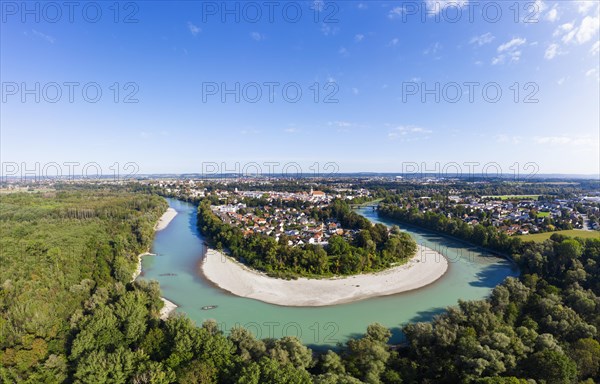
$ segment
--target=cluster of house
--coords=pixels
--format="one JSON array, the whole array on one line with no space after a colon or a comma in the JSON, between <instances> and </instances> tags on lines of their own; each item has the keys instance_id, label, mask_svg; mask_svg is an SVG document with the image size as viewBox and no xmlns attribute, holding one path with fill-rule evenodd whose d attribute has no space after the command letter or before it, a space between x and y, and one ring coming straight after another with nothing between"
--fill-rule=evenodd
<instances>
[{"instance_id":1,"label":"cluster of house","mask_svg":"<svg viewBox=\"0 0 600 384\"><path fill-rule=\"evenodd\" d=\"M166 193L171 194L177 197L196 198L201 198L206 196L206 189L203 185L203 181L187 180L162 180L154 181L147 183L152 186L157 187L165 191Z\"/></svg>"},{"instance_id":2,"label":"cluster of house","mask_svg":"<svg viewBox=\"0 0 600 384\"><path fill-rule=\"evenodd\" d=\"M318 190L287 192L283 191L243 190L236 188L220 189L228 182L223 180L209 189L209 182L200 180L159 180L149 182L152 186L157 187L171 195L182 198L202 198L210 195L218 198L221 205L214 205L210 208L223 222L240 228L245 236L254 233L267 235L273 237L277 242L284 234L289 245L294 246L308 244L327 245L330 237L336 235L351 239L356 231L343 229L341 225L333 220L324 222L316 220L308 215L311 209L325 209L335 198L342 198L348 200L370 195L369 191L363 188L355 189L351 183L339 185L329 193ZM249 207L244 203L248 199L261 199L267 202L259 207ZM279 202L299 202L303 208L287 207ZM269 185L270 181L262 180L260 185Z\"/></svg>"},{"instance_id":3,"label":"cluster of house","mask_svg":"<svg viewBox=\"0 0 600 384\"><path fill-rule=\"evenodd\" d=\"M286 201L293 201L295 200L307 203L311 203L319 206L325 206L331 202L338 195L329 195L322 191L316 191L312 189L308 192L281 192L271 191L267 192L261 191L238 191L236 187L234 194L243 198L265 198L269 201L277 200Z\"/></svg>"},{"instance_id":4,"label":"cluster of house","mask_svg":"<svg viewBox=\"0 0 600 384\"><path fill-rule=\"evenodd\" d=\"M234 191L223 189L219 189L208 192L206 181L200 180L183 179L181 180L164 180L152 181L147 184L160 188L167 193L177 197L194 198L202 198L211 193L221 198L228 198L232 196L255 198L262 198L266 196L269 199L274 199L286 201L296 200L316 204L329 204L334 198L342 198L348 200L352 200L357 197L361 197L370 196L370 192L366 189L362 188L358 189L353 189L351 184L344 185L344 187L334 189L332 193L326 193L322 191L310 189L310 192L297 192L257 191L247 190L239 191L236 187ZM268 185L272 182L264 180L259 183L255 182L253 184ZM220 185L227 185L227 182L220 181ZM237 180L238 184L244 184Z\"/></svg>"},{"instance_id":5,"label":"cluster of house","mask_svg":"<svg viewBox=\"0 0 600 384\"><path fill-rule=\"evenodd\" d=\"M448 217L452 217L454 212L460 212L459 217L467 223L473 225L480 223L496 227L501 231L509 235L522 235L561 228L586 229L600 229L597 222L589 223L586 216L575 209L575 204L581 204L586 211L596 214L600 213L598 207L594 204L585 204L589 201L584 198L558 199L551 201L541 201L530 199L498 200L487 197L480 198L472 197L449 196L445 209ZM440 204L432 202L435 208L440 208ZM426 211L432 208L432 204L428 204L428 208L422 209Z\"/></svg>"},{"instance_id":6,"label":"cluster of house","mask_svg":"<svg viewBox=\"0 0 600 384\"><path fill-rule=\"evenodd\" d=\"M308 209L300 209L288 207L278 207L267 205L255 208L249 208L243 203L234 203L210 207L213 211L223 222L240 228L245 236L252 234L262 234L273 237L278 243L284 234L290 246L309 244L327 245L330 237L336 235L352 238L355 231L343 229L339 223L333 220L325 222L316 220L308 215Z\"/></svg>"}]
</instances>

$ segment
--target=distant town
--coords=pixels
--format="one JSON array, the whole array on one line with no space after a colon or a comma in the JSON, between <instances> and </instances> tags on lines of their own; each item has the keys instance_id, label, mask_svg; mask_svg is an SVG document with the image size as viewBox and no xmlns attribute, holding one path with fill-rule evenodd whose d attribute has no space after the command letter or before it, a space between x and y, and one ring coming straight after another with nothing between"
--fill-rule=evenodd
<instances>
[{"instance_id":1,"label":"distant town","mask_svg":"<svg viewBox=\"0 0 600 384\"><path fill-rule=\"evenodd\" d=\"M569 230L600 231L600 192L594 189L595 181L590 181L521 183L504 180L465 181L460 179L426 178L403 179L398 177L371 176L367 177L346 177L296 179L269 177L222 177L213 179L163 178L148 177L135 180L58 180L50 178L33 182L25 180L3 181L3 190L31 190L51 188L55 185L84 183L115 185L133 184L168 196L190 201L211 198L213 211L226 223L240 228L245 234L258 233L278 239L283 233L292 245L315 244L326 245L331 235L339 235L350 239L355 233L334 221L319 221L310 212L327 207L336 199L342 199L353 204L376 203L393 194L396 207L425 214L429 212L440 213L449 218L458 218L470 225L490 226L509 236ZM515 193L482 194L496 189Z\"/></svg>"},{"instance_id":2,"label":"distant town","mask_svg":"<svg viewBox=\"0 0 600 384\"><path fill-rule=\"evenodd\" d=\"M331 234L344 234L344 229L334 222L326 223L314 221L309 214L311 209L325 207L334 199L373 201L385 197L375 188L371 191L364 186L373 180L342 180L319 181L315 184L328 192L312 189L307 191L281 192L267 189L274 181L233 180L214 182L188 180L148 182L153 186L161 188L168 194L181 198L202 198L208 195L216 196L220 203L212 207L223 221L247 230L277 237L282 233L292 236L297 243L325 243ZM586 191L559 198L544 194L484 195L478 196L471 193L471 187L465 191L456 188L451 181L425 179L427 180L393 181L401 184L413 183L417 186L430 185L452 187L446 195L435 193L418 197L403 195L397 203L399 207L416 210L422 213L433 212L442 213L449 217L460 217L466 224L492 226L510 236L575 229L584 230L600 230L600 192ZM301 208L287 207L277 207L275 202L302 202ZM244 203L244 199L262 199L265 205L249 207ZM233 184L241 186L233 189L212 189L220 185L224 188ZM252 185L261 185L262 190L251 190ZM352 237L351 233L346 232L347 237ZM240 191L241 187L251 189ZM338 186L343 181L343 188Z\"/></svg>"}]
</instances>

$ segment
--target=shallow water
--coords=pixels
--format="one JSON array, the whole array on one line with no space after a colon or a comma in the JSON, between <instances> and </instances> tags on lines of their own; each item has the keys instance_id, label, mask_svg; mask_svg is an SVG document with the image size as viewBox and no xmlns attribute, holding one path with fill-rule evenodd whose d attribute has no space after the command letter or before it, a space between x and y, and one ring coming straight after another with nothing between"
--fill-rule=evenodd
<instances>
[{"instance_id":1,"label":"shallow water","mask_svg":"<svg viewBox=\"0 0 600 384\"><path fill-rule=\"evenodd\" d=\"M169 198L169 205L179 212L165 230L157 232L152 249L156 256L144 256L142 264L143 270L141 278L160 281L163 296L180 306L177 311L185 313L199 324L208 319L215 319L225 332L237 325L245 326L260 338L273 337L277 338L288 335L299 336L305 343L317 348L331 346L345 341L350 337L363 334L370 323L379 322L393 330L392 342L402 341L401 326L408 322L427 321L446 307L457 304L458 299L470 300L483 298L489 294L492 288L509 276L518 276L518 270L513 264L503 259L495 257L453 239L410 227L401 227L413 236L417 242L440 252L450 260L449 269L441 279L426 287L417 290L394 295L327 307L305 308L276 306L255 300L234 296L214 286L198 273L199 264L204 256L204 239L196 227L196 208L191 204ZM380 219L371 207L363 207L357 211L374 222L391 225L391 221ZM211 305L218 305L216 309L204 310L200 308Z\"/></svg>"}]
</instances>

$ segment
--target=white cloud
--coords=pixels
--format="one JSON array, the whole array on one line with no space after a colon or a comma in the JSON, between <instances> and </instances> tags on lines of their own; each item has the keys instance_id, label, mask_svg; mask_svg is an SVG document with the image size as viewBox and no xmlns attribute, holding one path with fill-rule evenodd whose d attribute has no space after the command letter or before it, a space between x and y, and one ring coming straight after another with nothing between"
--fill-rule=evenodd
<instances>
[{"instance_id":1,"label":"white cloud","mask_svg":"<svg viewBox=\"0 0 600 384\"><path fill-rule=\"evenodd\" d=\"M352 88L352 92L354 95L358 95L359 93L359 89L357 88Z\"/></svg>"},{"instance_id":2,"label":"white cloud","mask_svg":"<svg viewBox=\"0 0 600 384\"><path fill-rule=\"evenodd\" d=\"M439 13L443 10L450 7L455 8L461 8L465 6L469 3L469 0L426 0L426 5L430 16L432 17Z\"/></svg>"},{"instance_id":3,"label":"white cloud","mask_svg":"<svg viewBox=\"0 0 600 384\"><path fill-rule=\"evenodd\" d=\"M358 9L363 10L368 9L368 8L367 4L360 2L357 6Z\"/></svg>"},{"instance_id":4,"label":"white cloud","mask_svg":"<svg viewBox=\"0 0 600 384\"><path fill-rule=\"evenodd\" d=\"M55 39L54 37L45 34L37 31L38 30L33 29L32 32L35 36L37 36L50 43L50 44L54 44L56 40Z\"/></svg>"},{"instance_id":5,"label":"white cloud","mask_svg":"<svg viewBox=\"0 0 600 384\"><path fill-rule=\"evenodd\" d=\"M332 122L328 123L331 125L335 125L339 127L348 127L352 126L352 123L344 121L334 121L336 122Z\"/></svg>"},{"instance_id":6,"label":"white cloud","mask_svg":"<svg viewBox=\"0 0 600 384\"><path fill-rule=\"evenodd\" d=\"M313 3L312 9L316 12L322 12L324 8L324 0L314 0Z\"/></svg>"},{"instance_id":7,"label":"white cloud","mask_svg":"<svg viewBox=\"0 0 600 384\"><path fill-rule=\"evenodd\" d=\"M548 8L543 0L535 0L534 4L535 10L535 12L542 12Z\"/></svg>"},{"instance_id":8,"label":"white cloud","mask_svg":"<svg viewBox=\"0 0 600 384\"><path fill-rule=\"evenodd\" d=\"M438 42L436 42L423 51L424 54L426 55L431 54L435 55L440 49L441 51L442 45Z\"/></svg>"},{"instance_id":9,"label":"white cloud","mask_svg":"<svg viewBox=\"0 0 600 384\"><path fill-rule=\"evenodd\" d=\"M404 8L400 6L392 8L389 12L388 15L389 18L395 18L402 15L404 11Z\"/></svg>"},{"instance_id":10,"label":"white cloud","mask_svg":"<svg viewBox=\"0 0 600 384\"><path fill-rule=\"evenodd\" d=\"M388 134L389 139L399 139L409 141L417 140L422 138L425 139L429 137L428 135L432 133L431 130L416 126L400 126L393 128Z\"/></svg>"},{"instance_id":11,"label":"white cloud","mask_svg":"<svg viewBox=\"0 0 600 384\"><path fill-rule=\"evenodd\" d=\"M579 44L582 44L592 39L598 32L600 28L600 19L597 15L596 17L586 16L583 20L578 30L576 37Z\"/></svg>"},{"instance_id":12,"label":"white cloud","mask_svg":"<svg viewBox=\"0 0 600 384\"><path fill-rule=\"evenodd\" d=\"M197 36L201 31L201 28L197 27L197 26L190 22L188 22L187 25L188 29L193 36Z\"/></svg>"},{"instance_id":13,"label":"white cloud","mask_svg":"<svg viewBox=\"0 0 600 384\"><path fill-rule=\"evenodd\" d=\"M335 35L338 33L339 29L339 28L331 26L330 23L322 23L321 29L321 33L326 36Z\"/></svg>"},{"instance_id":14,"label":"white cloud","mask_svg":"<svg viewBox=\"0 0 600 384\"><path fill-rule=\"evenodd\" d=\"M298 129L293 127L288 128L284 129L284 132L291 134L299 132L298 131Z\"/></svg>"},{"instance_id":15,"label":"white cloud","mask_svg":"<svg viewBox=\"0 0 600 384\"><path fill-rule=\"evenodd\" d=\"M562 37L562 41L566 44L571 42L575 36L577 32L577 29L575 29L570 31Z\"/></svg>"},{"instance_id":16,"label":"white cloud","mask_svg":"<svg viewBox=\"0 0 600 384\"><path fill-rule=\"evenodd\" d=\"M507 59L511 62L519 62L522 52L518 48L526 43L526 38L513 38L513 39L505 43L498 46L497 51L500 54L492 59L492 64L495 65L504 63Z\"/></svg>"},{"instance_id":17,"label":"white cloud","mask_svg":"<svg viewBox=\"0 0 600 384\"><path fill-rule=\"evenodd\" d=\"M590 48L590 54L594 55L598 55L600 50L600 41L596 41L594 45Z\"/></svg>"},{"instance_id":18,"label":"white cloud","mask_svg":"<svg viewBox=\"0 0 600 384\"><path fill-rule=\"evenodd\" d=\"M265 35L258 32L253 32L250 34L253 40L257 41L261 41L265 39L266 37Z\"/></svg>"},{"instance_id":19,"label":"white cloud","mask_svg":"<svg viewBox=\"0 0 600 384\"><path fill-rule=\"evenodd\" d=\"M546 15L546 20L553 22L557 21L559 18L558 10L556 6L554 6Z\"/></svg>"},{"instance_id":20,"label":"white cloud","mask_svg":"<svg viewBox=\"0 0 600 384\"><path fill-rule=\"evenodd\" d=\"M564 33L562 40L565 43L572 43L583 44L591 40L596 35L597 35L600 28L600 18L598 17L586 16L578 27L574 27L573 23L562 24L554 33L554 37Z\"/></svg>"},{"instance_id":21,"label":"white cloud","mask_svg":"<svg viewBox=\"0 0 600 384\"><path fill-rule=\"evenodd\" d=\"M545 59L550 60L551 60L558 55L563 54L558 50L559 48L558 44L552 43L554 44L550 44L546 50L544 55Z\"/></svg>"},{"instance_id":22,"label":"white cloud","mask_svg":"<svg viewBox=\"0 0 600 384\"><path fill-rule=\"evenodd\" d=\"M452 10L448 10L448 12L467 12L463 9L457 11L456 8L462 8L466 6L469 2L469 0L425 0L425 5L427 9L427 13L430 17L434 17L441 12L449 8L455 8ZM393 19L402 16L405 12L404 6L398 6L391 9L388 13L388 18Z\"/></svg>"},{"instance_id":23,"label":"white cloud","mask_svg":"<svg viewBox=\"0 0 600 384\"><path fill-rule=\"evenodd\" d=\"M360 42L364 40L365 36L364 34L356 34L354 38L354 39L356 42Z\"/></svg>"},{"instance_id":24,"label":"white cloud","mask_svg":"<svg viewBox=\"0 0 600 384\"><path fill-rule=\"evenodd\" d=\"M501 45L497 49L499 53L512 50L526 43L526 39L524 38L513 38L513 39Z\"/></svg>"},{"instance_id":25,"label":"white cloud","mask_svg":"<svg viewBox=\"0 0 600 384\"><path fill-rule=\"evenodd\" d=\"M521 137L517 136L509 136L505 134L499 134L495 136L494 135L494 140L498 143L504 143L520 144L522 141Z\"/></svg>"},{"instance_id":26,"label":"white cloud","mask_svg":"<svg viewBox=\"0 0 600 384\"><path fill-rule=\"evenodd\" d=\"M561 35L570 31L574 28L574 24L572 23L565 23L561 25L554 31L553 36L556 36L554 37Z\"/></svg>"},{"instance_id":27,"label":"white cloud","mask_svg":"<svg viewBox=\"0 0 600 384\"><path fill-rule=\"evenodd\" d=\"M588 77L590 77L594 78L598 81L600 81L600 71L598 67L594 68L593 68L587 71L585 75Z\"/></svg>"},{"instance_id":28,"label":"white cloud","mask_svg":"<svg viewBox=\"0 0 600 384\"><path fill-rule=\"evenodd\" d=\"M469 43L472 44L477 44L478 46L482 46L486 44L491 43L495 38L490 32L484 34L471 38L471 39Z\"/></svg>"},{"instance_id":29,"label":"white cloud","mask_svg":"<svg viewBox=\"0 0 600 384\"><path fill-rule=\"evenodd\" d=\"M586 14L593 6L595 2L596 1L584 0L582 1L576 1L574 2L578 9L578 12L582 14Z\"/></svg>"},{"instance_id":30,"label":"white cloud","mask_svg":"<svg viewBox=\"0 0 600 384\"><path fill-rule=\"evenodd\" d=\"M417 133L430 133L433 131L429 130L419 127L412 127L410 130L410 132Z\"/></svg>"},{"instance_id":31,"label":"white cloud","mask_svg":"<svg viewBox=\"0 0 600 384\"><path fill-rule=\"evenodd\" d=\"M339 54L343 56L348 56L349 52L348 51L345 47L340 47L340 49L338 51Z\"/></svg>"},{"instance_id":32,"label":"white cloud","mask_svg":"<svg viewBox=\"0 0 600 384\"><path fill-rule=\"evenodd\" d=\"M399 43L399 39L397 38L395 38L391 40L389 44L391 46L395 46Z\"/></svg>"},{"instance_id":33,"label":"white cloud","mask_svg":"<svg viewBox=\"0 0 600 384\"><path fill-rule=\"evenodd\" d=\"M582 147L583 146L594 146L598 145L598 140L590 137L586 137L580 136L581 137L558 136L538 136L534 137L535 144L550 145L566 145Z\"/></svg>"},{"instance_id":34,"label":"white cloud","mask_svg":"<svg viewBox=\"0 0 600 384\"><path fill-rule=\"evenodd\" d=\"M351 127L355 127L359 126L357 124L346 121L334 121L332 122L328 122L327 125L331 127L337 127L336 131L339 132L349 132Z\"/></svg>"}]
</instances>

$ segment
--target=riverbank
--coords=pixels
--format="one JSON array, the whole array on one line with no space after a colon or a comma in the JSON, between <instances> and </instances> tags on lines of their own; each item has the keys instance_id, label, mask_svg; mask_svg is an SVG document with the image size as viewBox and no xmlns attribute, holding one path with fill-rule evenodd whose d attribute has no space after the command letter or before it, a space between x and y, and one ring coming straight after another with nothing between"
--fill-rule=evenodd
<instances>
[{"instance_id":1,"label":"riverbank","mask_svg":"<svg viewBox=\"0 0 600 384\"><path fill-rule=\"evenodd\" d=\"M463 244L467 245L476 249L483 254L492 255L492 256L505 259L517 266L517 262L509 255L499 251L487 248L476 244L464 239L451 235L447 233L422 226L409 222L400 220L392 217L386 216L379 216L383 219L391 222L395 225L401 225L405 228L410 227L414 229L442 236Z\"/></svg>"},{"instance_id":2,"label":"riverbank","mask_svg":"<svg viewBox=\"0 0 600 384\"><path fill-rule=\"evenodd\" d=\"M174 303L163 297L161 297L162 302L163 301L164 305L162 309L160 311L160 317L162 320L166 320L169 316L178 306Z\"/></svg>"},{"instance_id":3,"label":"riverbank","mask_svg":"<svg viewBox=\"0 0 600 384\"><path fill-rule=\"evenodd\" d=\"M156 224L154 228L156 232L160 231L166 228L169 224L175 217L177 215L177 211L173 208L169 207L165 213L160 217ZM161 297L161 299L164 303L164 305L160 312L160 318L164 320L167 319L171 312L173 312L178 306L165 298ZM134 281L141 275L142 271L142 257L149 255L154 255L148 251L138 255L138 260L137 265L132 277L132 281Z\"/></svg>"},{"instance_id":4,"label":"riverbank","mask_svg":"<svg viewBox=\"0 0 600 384\"><path fill-rule=\"evenodd\" d=\"M218 287L236 295L282 306L318 307L352 302L380 296L385 296L418 289L433 283L444 275L448 268L448 260L441 254L429 248L418 245L416 255L405 264L376 273L326 279L314 279L300 278L296 280L287 280L272 278L263 273L256 271L213 249L208 250L201 266L204 276Z\"/></svg>"},{"instance_id":5,"label":"riverbank","mask_svg":"<svg viewBox=\"0 0 600 384\"><path fill-rule=\"evenodd\" d=\"M168 225L175 217L177 215L177 211L170 207L167 210L161 217L158 221L155 226L155 231L159 231L165 229Z\"/></svg>"},{"instance_id":6,"label":"riverbank","mask_svg":"<svg viewBox=\"0 0 600 384\"><path fill-rule=\"evenodd\" d=\"M154 227L155 231L159 231L165 229L168 225L175 217L177 215L177 211L174 209L169 207L165 213L161 216L157 222ZM142 269L142 257L149 255L154 255L148 251L151 249L148 249L147 251L138 255L138 260L136 268L132 276L132 282L136 279L141 275Z\"/></svg>"}]
</instances>

